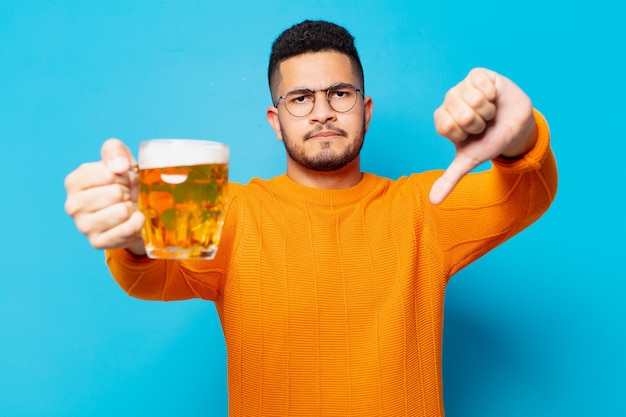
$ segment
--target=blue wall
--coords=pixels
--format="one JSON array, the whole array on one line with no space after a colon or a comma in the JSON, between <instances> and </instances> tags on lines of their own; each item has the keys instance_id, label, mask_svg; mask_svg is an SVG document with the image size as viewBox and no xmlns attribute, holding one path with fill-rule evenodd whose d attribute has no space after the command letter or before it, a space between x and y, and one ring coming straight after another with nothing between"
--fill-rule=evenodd
<instances>
[{"instance_id":1,"label":"blue wall","mask_svg":"<svg viewBox=\"0 0 626 417\"><path fill-rule=\"evenodd\" d=\"M366 72L366 89L375 101L374 117L363 154L363 169L395 178L411 172L448 166L453 148L433 131L432 114L446 92L473 66L487 66L510 77L523 87L550 122L561 178L559 194L551 210L537 224L455 276L448 288L444 354L445 399L448 416L565 416L626 415L624 399L626 367L624 334L626 275L620 262L625 249L624 192L624 112L625 82L623 10L605 0L560 2L532 0L504 6L502 1L296 2L143 0L139 1L1 0L0 7L0 165L2 172L0 267L0 416L226 416L225 350L219 322L211 302L152 303L128 298L111 280L100 252L91 248L64 212L63 177L80 163L98 159L100 144L108 137L120 137L136 150L141 139L158 136L202 137L229 142L232 150L232 180L245 181L254 176L269 177L284 172L284 150L267 124L263 113L270 102L265 73L270 44L281 30L305 18L326 18L347 26L356 37Z\"/></svg>"}]
</instances>

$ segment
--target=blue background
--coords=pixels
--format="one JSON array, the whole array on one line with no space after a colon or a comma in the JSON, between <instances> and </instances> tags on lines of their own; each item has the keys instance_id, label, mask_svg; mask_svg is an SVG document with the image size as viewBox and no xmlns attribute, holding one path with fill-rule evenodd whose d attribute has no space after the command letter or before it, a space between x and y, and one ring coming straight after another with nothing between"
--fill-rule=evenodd
<instances>
[{"instance_id":1,"label":"blue background","mask_svg":"<svg viewBox=\"0 0 626 417\"><path fill-rule=\"evenodd\" d=\"M142 0L138 1L0 0L0 161L2 188L0 258L0 416L226 416L225 348L214 305L197 300L171 303L144 302L127 297L110 278L101 252L91 248L64 211L64 177L82 162L97 160L101 143L108 137L120 137L134 150L143 138L171 136L208 138L229 142L232 152L231 179L244 182L254 176L267 178L284 172L284 151L265 120L265 109L270 103L265 74L270 45L281 30L306 18L325 18L344 25L355 35L366 73L366 92L375 99L374 117L363 153L363 169L394 178L412 172L447 166L454 154L451 145L435 134L431 115L447 91L474 66L487 66L517 81L549 121L560 171L560 189L553 207L538 223L458 274L447 288L444 351L445 404L448 416L567 416L626 415L624 269L624 141L625 81L623 11L619 2L597 1L546 2L458 1L227 1Z\"/></svg>"}]
</instances>

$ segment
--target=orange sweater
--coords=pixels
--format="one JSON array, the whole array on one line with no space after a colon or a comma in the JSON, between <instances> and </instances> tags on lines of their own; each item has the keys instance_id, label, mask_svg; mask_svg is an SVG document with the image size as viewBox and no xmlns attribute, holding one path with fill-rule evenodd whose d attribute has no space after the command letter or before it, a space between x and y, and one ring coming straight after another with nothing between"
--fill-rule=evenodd
<instances>
[{"instance_id":1,"label":"orange sweater","mask_svg":"<svg viewBox=\"0 0 626 417\"><path fill-rule=\"evenodd\" d=\"M231 416L443 416L441 361L444 290L450 276L535 221L547 209L555 195L557 179L555 162L549 147L549 134L544 119L537 115L540 134L536 147L523 158L515 161L495 160L491 170L466 176L445 203L434 207L428 200L429 187L441 172L417 174L394 181L367 174L357 186L346 190L323 190L303 187L283 175L268 181L256 179L246 185L231 184L229 209L218 253L214 261L160 261L134 257L124 250L107 251L107 260L114 278L130 295L145 299L174 300L198 297L215 301L222 322L228 353L229 408Z\"/></svg>"}]
</instances>

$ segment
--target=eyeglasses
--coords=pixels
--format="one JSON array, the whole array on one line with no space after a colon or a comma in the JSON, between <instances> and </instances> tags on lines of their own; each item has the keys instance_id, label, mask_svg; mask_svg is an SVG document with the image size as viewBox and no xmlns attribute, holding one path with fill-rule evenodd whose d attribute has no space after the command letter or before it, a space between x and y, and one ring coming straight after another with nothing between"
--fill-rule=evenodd
<instances>
[{"instance_id":1,"label":"eyeglasses","mask_svg":"<svg viewBox=\"0 0 626 417\"><path fill-rule=\"evenodd\" d=\"M363 91L348 83L339 83L324 89L311 90L303 88L290 91L284 95L279 97L274 104L276 108L282 99L288 112L295 117L304 117L310 114L314 109L316 93L321 92L325 92L327 101L329 105L335 112L344 113L350 111L355 105L359 94L364 97Z\"/></svg>"}]
</instances>

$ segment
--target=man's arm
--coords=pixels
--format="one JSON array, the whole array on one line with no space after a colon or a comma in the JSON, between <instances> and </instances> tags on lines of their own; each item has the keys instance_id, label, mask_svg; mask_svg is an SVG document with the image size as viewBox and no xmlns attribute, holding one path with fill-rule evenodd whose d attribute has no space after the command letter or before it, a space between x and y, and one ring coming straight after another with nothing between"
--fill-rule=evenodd
<instances>
[{"instance_id":1,"label":"man's arm","mask_svg":"<svg viewBox=\"0 0 626 417\"><path fill-rule=\"evenodd\" d=\"M533 111L537 132L537 136L534 146L520 157L514 158L499 156L493 159L491 168L464 175L454 189L441 204L434 205L429 202L428 192L441 175L441 171L430 171L423 174L417 183L422 185L418 194L422 200L423 216L429 220L426 234L431 236L438 243L430 245L438 252L448 277L520 232L537 220L548 210L556 195L558 183L558 174L555 159L550 147L550 134L547 122L538 111Z\"/></svg>"}]
</instances>

